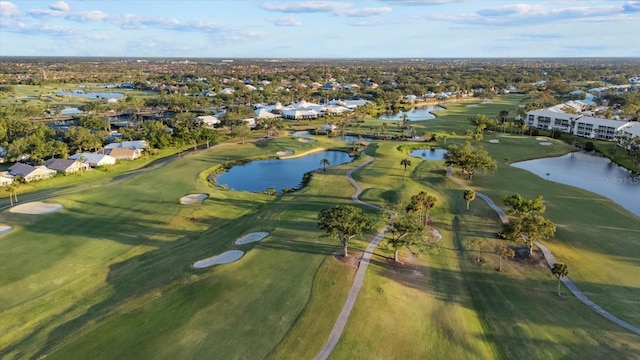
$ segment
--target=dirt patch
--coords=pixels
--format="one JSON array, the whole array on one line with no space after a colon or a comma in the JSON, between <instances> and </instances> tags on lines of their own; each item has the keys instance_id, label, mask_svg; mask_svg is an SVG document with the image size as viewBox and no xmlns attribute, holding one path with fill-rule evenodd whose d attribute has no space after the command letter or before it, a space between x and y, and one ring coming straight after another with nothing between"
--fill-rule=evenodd
<instances>
[{"instance_id":1,"label":"dirt patch","mask_svg":"<svg viewBox=\"0 0 640 360\"><path fill-rule=\"evenodd\" d=\"M349 255L345 258L342 252L338 253L334 253L334 258L344 264L355 270L357 270L357 269L364 254L364 252L354 251L349 251Z\"/></svg>"},{"instance_id":2,"label":"dirt patch","mask_svg":"<svg viewBox=\"0 0 640 360\"><path fill-rule=\"evenodd\" d=\"M513 260L519 263L533 265L537 265L544 264L544 257L541 251L535 249L530 256L528 247L512 247L515 253Z\"/></svg>"},{"instance_id":3,"label":"dirt patch","mask_svg":"<svg viewBox=\"0 0 640 360\"><path fill-rule=\"evenodd\" d=\"M25 204L17 205L10 209L10 212L14 213L35 215L51 213L57 212L63 209L63 206L59 204L48 203L42 202L30 202Z\"/></svg>"}]
</instances>

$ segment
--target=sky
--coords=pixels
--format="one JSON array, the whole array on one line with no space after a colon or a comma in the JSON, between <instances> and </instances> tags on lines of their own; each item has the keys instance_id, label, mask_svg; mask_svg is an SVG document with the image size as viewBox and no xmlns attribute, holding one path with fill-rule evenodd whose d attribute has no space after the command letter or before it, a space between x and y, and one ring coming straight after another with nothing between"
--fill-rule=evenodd
<instances>
[{"instance_id":1,"label":"sky","mask_svg":"<svg viewBox=\"0 0 640 360\"><path fill-rule=\"evenodd\" d=\"M545 0L541 1L475 0L432 0L270 1L248 0L223 1L191 0L84 0L78 1L0 0L0 56L86 56L194 58L385 58L588 57L640 57L640 1Z\"/></svg>"}]
</instances>

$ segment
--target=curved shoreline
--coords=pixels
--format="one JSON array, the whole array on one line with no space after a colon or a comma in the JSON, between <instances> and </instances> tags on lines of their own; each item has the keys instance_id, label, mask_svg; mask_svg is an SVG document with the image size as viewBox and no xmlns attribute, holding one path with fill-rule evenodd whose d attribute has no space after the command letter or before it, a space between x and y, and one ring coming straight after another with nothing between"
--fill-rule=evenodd
<instances>
[{"instance_id":1,"label":"curved shoreline","mask_svg":"<svg viewBox=\"0 0 640 360\"><path fill-rule=\"evenodd\" d=\"M316 148L300 153L296 154L296 153L289 155L278 156L277 158L283 160L301 157L315 153L324 151L328 151L327 150L326 148ZM338 151L340 150L335 150Z\"/></svg>"}]
</instances>

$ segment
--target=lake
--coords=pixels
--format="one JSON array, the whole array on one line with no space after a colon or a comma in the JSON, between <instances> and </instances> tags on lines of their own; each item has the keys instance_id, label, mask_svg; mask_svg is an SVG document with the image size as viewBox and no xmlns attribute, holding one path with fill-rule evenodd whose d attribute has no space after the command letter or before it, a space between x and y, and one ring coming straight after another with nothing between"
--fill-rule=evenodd
<instances>
[{"instance_id":1,"label":"lake","mask_svg":"<svg viewBox=\"0 0 640 360\"><path fill-rule=\"evenodd\" d=\"M417 121L434 119L437 117L431 112L436 111L444 109L439 106L428 106L428 107L412 109L412 110L405 112L401 111L395 114L385 115L379 117L378 120L387 120L402 121L403 115L407 115L409 121Z\"/></svg>"},{"instance_id":2,"label":"lake","mask_svg":"<svg viewBox=\"0 0 640 360\"><path fill-rule=\"evenodd\" d=\"M255 192L263 191L269 188L275 188L279 193L282 189L289 188L295 188L300 185L303 175L308 172L322 168L321 160L325 158L329 160L329 167L350 162L354 160L348 153L340 151L323 151L301 157L288 159L270 159L253 161L246 164L235 166L229 170L217 176L216 181L216 185L225 185L229 188L234 190Z\"/></svg>"},{"instance_id":3,"label":"lake","mask_svg":"<svg viewBox=\"0 0 640 360\"><path fill-rule=\"evenodd\" d=\"M445 149L418 149L416 150L412 150L410 153L411 156L418 157L427 160L444 160L444 156L447 152L447 150Z\"/></svg>"},{"instance_id":4,"label":"lake","mask_svg":"<svg viewBox=\"0 0 640 360\"><path fill-rule=\"evenodd\" d=\"M62 96L82 97L86 98L97 99L101 98L108 99L119 99L124 98L125 95L123 93L111 92L86 92L82 90L74 90L70 92L64 91L57 91L55 95Z\"/></svg>"},{"instance_id":5,"label":"lake","mask_svg":"<svg viewBox=\"0 0 640 360\"><path fill-rule=\"evenodd\" d=\"M560 157L539 159L515 163L511 166L527 170L545 179L581 188L606 197L638 216L640 216L640 175L636 175L613 163L607 158L584 153L574 153L574 155L568 154Z\"/></svg>"}]
</instances>

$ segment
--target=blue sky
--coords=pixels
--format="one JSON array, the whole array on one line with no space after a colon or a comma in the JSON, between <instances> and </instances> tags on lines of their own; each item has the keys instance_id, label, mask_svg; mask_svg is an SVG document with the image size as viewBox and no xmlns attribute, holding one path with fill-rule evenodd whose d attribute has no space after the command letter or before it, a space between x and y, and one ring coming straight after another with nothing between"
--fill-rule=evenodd
<instances>
[{"instance_id":1,"label":"blue sky","mask_svg":"<svg viewBox=\"0 0 640 360\"><path fill-rule=\"evenodd\" d=\"M234 1L176 0L86 0L80 1L0 0L0 56L77 56L261 58L421 58L464 57L640 57L640 1L547 0L543 1L470 0L284 1L238 0Z\"/></svg>"}]
</instances>

